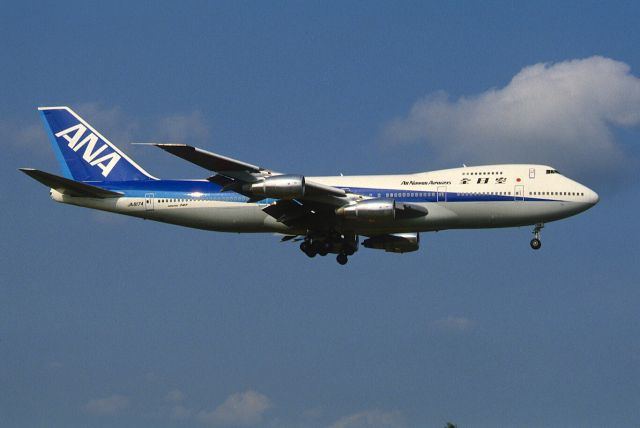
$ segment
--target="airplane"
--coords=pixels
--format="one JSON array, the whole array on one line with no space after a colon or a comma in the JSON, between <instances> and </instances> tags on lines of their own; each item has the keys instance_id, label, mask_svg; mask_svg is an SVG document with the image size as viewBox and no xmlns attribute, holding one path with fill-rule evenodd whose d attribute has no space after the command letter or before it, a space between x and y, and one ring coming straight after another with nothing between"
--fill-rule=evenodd
<instances>
[{"instance_id":1,"label":"airplane","mask_svg":"<svg viewBox=\"0 0 640 428\"><path fill-rule=\"evenodd\" d=\"M555 168L543 165L505 164L463 167L410 174L312 177L283 173L183 144L147 143L210 171L206 178L190 180L164 180L152 176L71 109L71 107L38 107L63 175L61 176L30 168L19 168L24 173L48 187L53 201L188 227L212 231L248 233L266 232L284 235L281 241L301 241L300 248L308 257L336 254L337 263L344 265L361 245L368 248L397 253L413 252L419 249L420 233L441 230L534 226L530 245L535 251L541 248L540 233L545 224L581 213L598 203L599 195L587 187L564 176Z\"/></svg>"}]
</instances>

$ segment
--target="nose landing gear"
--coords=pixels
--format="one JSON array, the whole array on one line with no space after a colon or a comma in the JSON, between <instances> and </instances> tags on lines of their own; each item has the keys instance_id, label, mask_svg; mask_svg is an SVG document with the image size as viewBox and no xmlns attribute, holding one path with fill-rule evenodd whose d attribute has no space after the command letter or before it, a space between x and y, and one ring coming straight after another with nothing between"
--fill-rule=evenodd
<instances>
[{"instance_id":1,"label":"nose landing gear","mask_svg":"<svg viewBox=\"0 0 640 428\"><path fill-rule=\"evenodd\" d=\"M536 224L533 231L534 237L530 242L530 245L532 249L537 250L541 248L542 244L540 238L540 230L544 227L544 223L540 223Z\"/></svg>"}]
</instances>

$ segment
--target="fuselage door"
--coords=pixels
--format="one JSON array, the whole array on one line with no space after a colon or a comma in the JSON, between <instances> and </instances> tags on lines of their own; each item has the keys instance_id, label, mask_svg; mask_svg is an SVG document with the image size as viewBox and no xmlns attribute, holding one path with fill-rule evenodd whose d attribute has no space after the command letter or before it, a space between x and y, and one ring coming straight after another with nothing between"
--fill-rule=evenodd
<instances>
[{"instance_id":1,"label":"fuselage door","mask_svg":"<svg viewBox=\"0 0 640 428\"><path fill-rule=\"evenodd\" d=\"M146 193L145 196L145 210L148 211L153 211L154 209L154 193Z\"/></svg>"},{"instance_id":2,"label":"fuselage door","mask_svg":"<svg viewBox=\"0 0 640 428\"><path fill-rule=\"evenodd\" d=\"M437 188L437 201L440 202L446 202L447 200L447 192L446 194L447 187L445 186L441 186Z\"/></svg>"},{"instance_id":3,"label":"fuselage door","mask_svg":"<svg viewBox=\"0 0 640 428\"><path fill-rule=\"evenodd\" d=\"M524 201L524 186L522 185L516 185L514 189L514 200L517 201Z\"/></svg>"}]
</instances>

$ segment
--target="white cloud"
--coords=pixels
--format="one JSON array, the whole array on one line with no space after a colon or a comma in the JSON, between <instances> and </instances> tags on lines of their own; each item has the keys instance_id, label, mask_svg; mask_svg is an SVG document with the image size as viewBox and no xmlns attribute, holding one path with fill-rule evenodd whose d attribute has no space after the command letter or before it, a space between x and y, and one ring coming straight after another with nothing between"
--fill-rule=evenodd
<instances>
[{"instance_id":1,"label":"white cloud","mask_svg":"<svg viewBox=\"0 0 640 428\"><path fill-rule=\"evenodd\" d=\"M432 94L416 102L406 117L394 121L385 128L385 140L397 143L424 143L440 161L459 164L514 162L552 164L559 168L573 171L591 169L595 175L604 172L610 172L625 162L624 148L615 141L613 131L616 126L630 127L640 124L640 79L632 75L628 64L603 57L593 57L550 64L537 64L523 68L505 87L488 90L478 95L451 100L445 92Z\"/></svg>"},{"instance_id":2,"label":"white cloud","mask_svg":"<svg viewBox=\"0 0 640 428\"><path fill-rule=\"evenodd\" d=\"M399 428L404 426L402 415L398 411L386 412L376 409L374 409L365 411L342 417L332 424L329 428Z\"/></svg>"},{"instance_id":3,"label":"white cloud","mask_svg":"<svg viewBox=\"0 0 640 428\"><path fill-rule=\"evenodd\" d=\"M116 415L120 414L130 406L130 400L128 397L116 394L108 397L92 399L83 406L84 411L90 414L97 415Z\"/></svg>"},{"instance_id":4,"label":"white cloud","mask_svg":"<svg viewBox=\"0 0 640 428\"><path fill-rule=\"evenodd\" d=\"M226 400L213 411L202 411L198 413L198 419L209 424L227 426L236 426L241 425L246 426L260 423L264 412L272 407L272 403L267 396L252 390L245 391L247 392L232 394Z\"/></svg>"},{"instance_id":5,"label":"white cloud","mask_svg":"<svg viewBox=\"0 0 640 428\"><path fill-rule=\"evenodd\" d=\"M436 320L430 323L431 328L436 331L453 332L462 333L472 331L475 327L475 322L465 317L460 317L451 316Z\"/></svg>"}]
</instances>

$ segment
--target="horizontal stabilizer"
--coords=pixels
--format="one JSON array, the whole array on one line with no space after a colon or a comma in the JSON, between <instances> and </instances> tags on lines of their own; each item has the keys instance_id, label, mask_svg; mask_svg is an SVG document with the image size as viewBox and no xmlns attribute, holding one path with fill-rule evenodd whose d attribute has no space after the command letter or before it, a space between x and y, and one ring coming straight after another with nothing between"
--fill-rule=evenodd
<instances>
[{"instance_id":1,"label":"horizontal stabilizer","mask_svg":"<svg viewBox=\"0 0 640 428\"><path fill-rule=\"evenodd\" d=\"M32 178L38 181L46 186L66 195L79 197L108 198L119 197L123 195L122 193L108 190L98 187L69 179L35 169L27 168L20 168L20 170Z\"/></svg>"}]
</instances>

